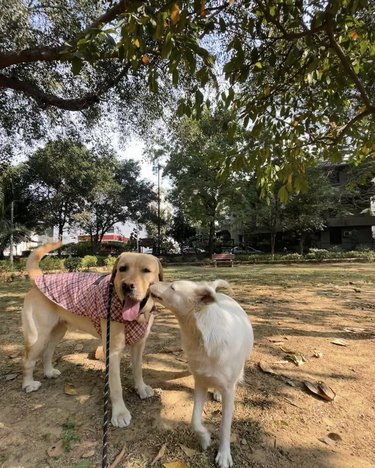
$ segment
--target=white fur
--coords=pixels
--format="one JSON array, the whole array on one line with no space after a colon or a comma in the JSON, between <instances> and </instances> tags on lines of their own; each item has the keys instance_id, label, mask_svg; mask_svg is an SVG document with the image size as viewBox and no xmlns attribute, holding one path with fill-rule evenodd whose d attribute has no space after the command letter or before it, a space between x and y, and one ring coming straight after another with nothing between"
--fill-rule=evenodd
<instances>
[{"instance_id":1,"label":"white fur","mask_svg":"<svg viewBox=\"0 0 375 468\"><path fill-rule=\"evenodd\" d=\"M196 283L188 281L177 281L173 283L160 282L151 286L151 292L155 299L174 312L180 324L182 345L188 359L190 368L194 377L195 385L194 406L192 420L192 426L198 437L204 450L210 445L210 434L202 423L202 412L208 388L213 387L221 392L222 398L222 419L219 450L216 459L216 464L221 468L227 468L233 465L230 449L230 437L236 385L238 381L242 379L245 362L253 346L253 331L249 320L246 314L236 301L224 294L215 292L217 288L224 287L231 291L229 284L223 280L217 280L211 283Z\"/></svg>"}]
</instances>

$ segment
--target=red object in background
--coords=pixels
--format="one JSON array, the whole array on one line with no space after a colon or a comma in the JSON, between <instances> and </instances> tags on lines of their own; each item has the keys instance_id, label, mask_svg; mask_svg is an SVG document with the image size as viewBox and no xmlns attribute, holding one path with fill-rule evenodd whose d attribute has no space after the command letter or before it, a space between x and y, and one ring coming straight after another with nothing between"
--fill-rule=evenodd
<instances>
[{"instance_id":1,"label":"red object in background","mask_svg":"<svg viewBox=\"0 0 375 468\"><path fill-rule=\"evenodd\" d=\"M129 240L129 238L123 236L118 234L105 234L103 237L101 242L117 242L126 244ZM86 235L80 235L82 236L78 236L78 241L81 242L90 241L90 236Z\"/></svg>"}]
</instances>

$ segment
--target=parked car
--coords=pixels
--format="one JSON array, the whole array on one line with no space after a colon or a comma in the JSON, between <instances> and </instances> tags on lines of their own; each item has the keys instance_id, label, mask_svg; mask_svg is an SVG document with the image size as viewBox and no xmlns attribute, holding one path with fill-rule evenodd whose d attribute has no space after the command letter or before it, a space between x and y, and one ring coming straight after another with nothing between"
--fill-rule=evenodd
<instances>
[{"instance_id":1,"label":"parked car","mask_svg":"<svg viewBox=\"0 0 375 468\"><path fill-rule=\"evenodd\" d=\"M237 246L232 249L232 253L235 254L259 254L263 253L262 251L249 246L245 247L244 247Z\"/></svg>"}]
</instances>

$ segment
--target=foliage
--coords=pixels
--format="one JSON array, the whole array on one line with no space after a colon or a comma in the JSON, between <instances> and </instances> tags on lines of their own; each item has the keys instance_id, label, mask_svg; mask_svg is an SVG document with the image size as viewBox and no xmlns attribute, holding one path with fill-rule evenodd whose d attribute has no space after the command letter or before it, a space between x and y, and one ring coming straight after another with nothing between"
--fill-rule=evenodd
<instances>
[{"instance_id":1,"label":"foliage","mask_svg":"<svg viewBox=\"0 0 375 468\"><path fill-rule=\"evenodd\" d=\"M114 257L110 255L109 256L105 258L104 263L106 267L108 267L112 268L114 265L116 261L116 257Z\"/></svg>"},{"instance_id":2,"label":"foliage","mask_svg":"<svg viewBox=\"0 0 375 468\"><path fill-rule=\"evenodd\" d=\"M263 186L278 178L284 184L280 195L283 202L292 190L300 191L305 185L304 167L323 159L339 163L345 154L358 161L374 152L374 117L375 113L374 90L374 3L366 0L333 0L326 2L313 1L305 2L249 0L236 5L234 9L229 11L225 24L229 61L224 64L224 71L231 85L223 97L228 104L232 103L234 113L242 119L242 124L248 129L247 144L240 153L233 152L226 157L227 171L239 160L241 166L257 172ZM236 118L233 122L233 134L236 123Z\"/></svg>"},{"instance_id":3,"label":"foliage","mask_svg":"<svg viewBox=\"0 0 375 468\"><path fill-rule=\"evenodd\" d=\"M155 197L150 183L140 179L140 165L134 161L119 161L111 155L102 159L102 164L96 165L97 183L85 197L79 211L74 214L73 223L89 235L91 240L92 254L97 253L104 235L118 222L124 223L130 220L137 220L141 222L148 218L150 211L149 205Z\"/></svg>"},{"instance_id":4,"label":"foliage","mask_svg":"<svg viewBox=\"0 0 375 468\"><path fill-rule=\"evenodd\" d=\"M59 238L62 238L64 227L72 222L73 216L85 199L97 185L99 176L96 169L100 162L89 150L82 145L73 141L65 140L58 140L50 142L30 156L26 164L26 170L28 174L28 184L27 191L32 202L32 215L41 223L39 227L48 228L54 226L58 227Z\"/></svg>"},{"instance_id":5,"label":"foliage","mask_svg":"<svg viewBox=\"0 0 375 468\"><path fill-rule=\"evenodd\" d=\"M180 246L180 249L184 245L186 245L186 241L190 238L196 234L196 229L187 221L185 216L181 209L177 209L177 210L173 217L168 233Z\"/></svg>"},{"instance_id":6,"label":"foliage","mask_svg":"<svg viewBox=\"0 0 375 468\"><path fill-rule=\"evenodd\" d=\"M93 267L97 266L98 260L96 256L90 255L86 255L81 261L81 268L89 270L92 266Z\"/></svg>"},{"instance_id":7,"label":"foliage","mask_svg":"<svg viewBox=\"0 0 375 468\"><path fill-rule=\"evenodd\" d=\"M81 266L82 259L78 257L69 257L64 260L64 266L67 271L71 272L75 272L80 270Z\"/></svg>"},{"instance_id":8,"label":"foliage","mask_svg":"<svg viewBox=\"0 0 375 468\"><path fill-rule=\"evenodd\" d=\"M173 188L169 197L183 214L186 220L203 228L207 228L209 232L208 241L209 256L213 251L215 232L215 223L223 213L226 201L235 188L235 181L228 176L223 178L220 174L220 167L219 156L229 151L231 145L224 130L228 121L228 115L221 109L212 114L208 111L198 120L183 118L172 128L169 141L164 147L164 153L170 155L164 172L170 177L173 183Z\"/></svg>"},{"instance_id":9,"label":"foliage","mask_svg":"<svg viewBox=\"0 0 375 468\"><path fill-rule=\"evenodd\" d=\"M40 263L40 266L42 270L43 271L62 270L64 265L64 263L63 259L54 256L48 255L50 256L46 256Z\"/></svg>"}]
</instances>

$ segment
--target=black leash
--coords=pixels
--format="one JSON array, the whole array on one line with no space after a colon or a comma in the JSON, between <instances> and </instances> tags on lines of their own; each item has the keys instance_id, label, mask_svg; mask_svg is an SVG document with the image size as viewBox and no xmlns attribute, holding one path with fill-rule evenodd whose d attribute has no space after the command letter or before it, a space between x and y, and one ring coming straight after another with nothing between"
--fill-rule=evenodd
<instances>
[{"instance_id":1,"label":"black leash","mask_svg":"<svg viewBox=\"0 0 375 468\"><path fill-rule=\"evenodd\" d=\"M108 442L109 420L109 366L110 344L110 316L111 306L113 291L114 286L112 281L110 281L108 287L107 319L106 343L105 358L105 375L104 386L103 409L103 425L102 448L102 468L106 468L109 466L108 461Z\"/></svg>"}]
</instances>

